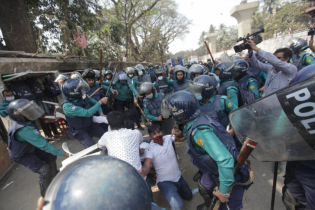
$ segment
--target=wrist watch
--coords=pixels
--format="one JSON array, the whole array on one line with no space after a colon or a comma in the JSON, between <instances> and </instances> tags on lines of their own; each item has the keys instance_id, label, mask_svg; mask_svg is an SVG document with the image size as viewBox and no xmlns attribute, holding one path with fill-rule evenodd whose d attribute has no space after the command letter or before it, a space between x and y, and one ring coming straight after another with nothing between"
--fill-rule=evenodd
<instances>
[{"instance_id":1,"label":"wrist watch","mask_svg":"<svg viewBox=\"0 0 315 210\"><path fill-rule=\"evenodd\" d=\"M224 193L226 194L222 193L221 194L225 197L229 197L230 193Z\"/></svg>"}]
</instances>

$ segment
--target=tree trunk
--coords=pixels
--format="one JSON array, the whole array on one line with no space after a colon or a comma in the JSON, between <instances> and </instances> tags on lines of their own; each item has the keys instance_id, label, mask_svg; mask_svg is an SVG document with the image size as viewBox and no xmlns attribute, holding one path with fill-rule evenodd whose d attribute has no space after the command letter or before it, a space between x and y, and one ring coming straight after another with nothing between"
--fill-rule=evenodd
<instances>
[{"instance_id":1,"label":"tree trunk","mask_svg":"<svg viewBox=\"0 0 315 210\"><path fill-rule=\"evenodd\" d=\"M34 36L30 22L25 5L23 0L0 0L0 28L2 32L5 43L8 50L17 51L24 51L30 53L35 53L37 50L37 48Z\"/></svg>"}]
</instances>

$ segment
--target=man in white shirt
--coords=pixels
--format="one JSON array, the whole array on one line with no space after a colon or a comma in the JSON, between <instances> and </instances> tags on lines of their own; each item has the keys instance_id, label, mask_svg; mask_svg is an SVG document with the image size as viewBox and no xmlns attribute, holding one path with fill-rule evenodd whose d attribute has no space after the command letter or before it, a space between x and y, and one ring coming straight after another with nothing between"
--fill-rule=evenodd
<instances>
[{"instance_id":1,"label":"man in white shirt","mask_svg":"<svg viewBox=\"0 0 315 210\"><path fill-rule=\"evenodd\" d=\"M169 135L163 136L161 127L157 124L153 124L148 128L148 132L150 136L153 140L145 151L145 155L146 159L142 169L140 172L143 176L146 176L150 169L151 163L153 163L156 172L157 180L157 184L161 192L166 199L170 203L172 210L180 210L184 209L184 204L182 198L186 200L192 200L192 193L190 188L185 180L182 176L177 161L175 152L172 144L175 140L174 136ZM171 132L174 133L174 130Z\"/></svg>"},{"instance_id":2,"label":"man in white shirt","mask_svg":"<svg viewBox=\"0 0 315 210\"><path fill-rule=\"evenodd\" d=\"M142 167L140 159L139 149L143 139L141 132L139 130L135 130L127 129L125 123L124 116L123 112L113 111L108 113L107 117L108 123L110 127L110 131L106 132L101 138L98 142L98 147L102 149L106 147L108 151L108 155L115 157L124 161L132 165L135 169L139 171Z\"/></svg>"}]
</instances>

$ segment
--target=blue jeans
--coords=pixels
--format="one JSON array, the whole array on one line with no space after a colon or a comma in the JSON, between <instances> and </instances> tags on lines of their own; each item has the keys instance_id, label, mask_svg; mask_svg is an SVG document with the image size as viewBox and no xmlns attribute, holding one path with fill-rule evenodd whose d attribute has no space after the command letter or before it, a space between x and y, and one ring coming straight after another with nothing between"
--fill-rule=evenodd
<instances>
[{"instance_id":1,"label":"blue jeans","mask_svg":"<svg viewBox=\"0 0 315 210\"><path fill-rule=\"evenodd\" d=\"M180 210L184 209L184 202L183 204L182 198L186 200L191 200L192 198L192 193L190 188L184 178L183 179L182 175L178 182L164 181L157 184L161 192L166 199L169 203L172 209L173 210Z\"/></svg>"}]
</instances>

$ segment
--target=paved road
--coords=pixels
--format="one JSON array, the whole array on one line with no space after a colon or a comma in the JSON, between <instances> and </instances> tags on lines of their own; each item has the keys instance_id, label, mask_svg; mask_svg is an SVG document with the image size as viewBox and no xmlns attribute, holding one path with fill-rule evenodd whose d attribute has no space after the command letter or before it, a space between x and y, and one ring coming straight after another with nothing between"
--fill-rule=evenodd
<instances>
[{"instance_id":1,"label":"paved road","mask_svg":"<svg viewBox=\"0 0 315 210\"><path fill-rule=\"evenodd\" d=\"M32 210L36 209L36 204L39 194L38 175L25 168L24 166L16 165L12 170L10 174L0 181L0 210ZM270 209L270 205L272 185L272 180L273 176L271 170L273 163L264 163L256 161L252 158L251 159L255 174L254 183L245 194L244 199L244 209L251 210L263 210ZM197 183L193 182L192 178L197 170L189 161L189 157L185 153L186 146L184 141L183 143L176 143L176 149L180 158L179 162L180 168L184 177L192 189L197 188ZM283 172L278 175L275 210L286 210L281 200L281 191L283 184ZM73 139L67 140L61 139L63 140L53 143L56 147L61 148L62 142L67 141L70 151L75 153L85 148L77 142L79 141ZM152 189L154 192L154 200L158 205L167 209L171 208L153 183ZM191 201L185 202L186 209L190 210L194 210L197 206L203 202L202 197L197 192ZM61 161L66 158L58 157L57 162L59 168L61 165ZM3 189L8 183L12 183L4 189ZM142 133L146 135L146 130Z\"/></svg>"}]
</instances>

